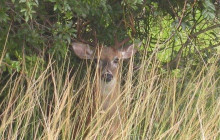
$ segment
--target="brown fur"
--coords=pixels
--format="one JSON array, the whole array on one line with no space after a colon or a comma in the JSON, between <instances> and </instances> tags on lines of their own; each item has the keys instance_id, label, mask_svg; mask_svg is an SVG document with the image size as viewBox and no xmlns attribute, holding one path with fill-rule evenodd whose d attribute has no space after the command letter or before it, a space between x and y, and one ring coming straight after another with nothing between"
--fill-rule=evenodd
<instances>
[{"instance_id":1,"label":"brown fur","mask_svg":"<svg viewBox=\"0 0 220 140\"><path fill-rule=\"evenodd\" d=\"M121 96L119 90L120 83L116 82L119 80L117 78L119 66L119 62L118 62L121 59L126 59L132 56L136 51L133 44L123 49L116 49L113 47L108 47L102 46L97 48L99 49L95 50L91 48L91 47L85 44L79 43L72 43L73 49L77 56L83 59L97 59L98 63L98 73L96 83L97 87L95 92L94 90L94 108L99 109L101 108L103 113L106 113L106 121L110 120L113 116L112 124L108 127L110 127L109 135L109 139L115 134L120 127L120 122L123 117L123 113L121 105ZM103 81L102 76L106 74L107 73L109 74L113 77L109 82ZM93 117L89 116L89 120ZM117 61L116 60L117 58L119 60ZM88 137L87 138L91 135L88 135ZM94 114L89 114L92 115Z\"/></svg>"}]
</instances>

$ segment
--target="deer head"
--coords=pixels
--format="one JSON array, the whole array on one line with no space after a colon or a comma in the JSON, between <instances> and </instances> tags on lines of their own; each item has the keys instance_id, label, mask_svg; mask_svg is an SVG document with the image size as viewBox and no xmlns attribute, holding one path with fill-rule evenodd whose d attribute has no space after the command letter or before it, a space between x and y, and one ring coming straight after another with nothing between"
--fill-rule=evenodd
<instances>
[{"instance_id":1,"label":"deer head","mask_svg":"<svg viewBox=\"0 0 220 140\"><path fill-rule=\"evenodd\" d=\"M134 47L134 44L128 46L123 48L112 47L108 47L104 46L98 47L96 49L86 44L80 43L73 43L72 46L75 53L79 58L84 59L93 59L97 60L97 64L98 66L99 72L101 79L101 83L104 83L104 85L110 85L110 88L113 88L114 85L112 84L116 84L117 79L116 81L117 73L118 69L120 60L127 59L131 57L131 56L135 54L136 50Z\"/></svg>"}]
</instances>

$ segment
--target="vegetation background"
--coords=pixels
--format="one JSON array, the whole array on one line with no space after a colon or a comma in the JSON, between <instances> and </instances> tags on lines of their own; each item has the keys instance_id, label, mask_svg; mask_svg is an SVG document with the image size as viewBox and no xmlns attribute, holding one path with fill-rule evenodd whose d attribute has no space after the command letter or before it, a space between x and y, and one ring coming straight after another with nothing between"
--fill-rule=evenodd
<instances>
[{"instance_id":1,"label":"vegetation background","mask_svg":"<svg viewBox=\"0 0 220 140\"><path fill-rule=\"evenodd\" d=\"M97 43L111 46L126 39L131 37L130 43L143 42L137 55L125 65L128 69L122 79L122 91L124 98L123 105L127 111L126 122L123 128L114 138L119 139L220 139L220 83L219 78L220 32L220 0L215 0L0 0L0 7L0 127L0 139L83 139L88 129L87 139L106 139L105 133L108 129L108 122L103 121L100 117L96 116L90 126L85 126L85 119L88 113L93 86L91 72L91 66L87 64L87 69L84 69L86 62L81 62L73 53L70 46L72 42L79 41L95 47ZM81 127L77 129L77 121L81 123Z\"/></svg>"}]
</instances>

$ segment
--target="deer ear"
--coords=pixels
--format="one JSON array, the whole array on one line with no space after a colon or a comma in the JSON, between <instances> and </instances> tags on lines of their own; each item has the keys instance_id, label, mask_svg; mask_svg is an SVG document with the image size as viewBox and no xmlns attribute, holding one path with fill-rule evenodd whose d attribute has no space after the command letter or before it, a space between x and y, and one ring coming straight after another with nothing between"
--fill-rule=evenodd
<instances>
[{"instance_id":1,"label":"deer ear","mask_svg":"<svg viewBox=\"0 0 220 140\"><path fill-rule=\"evenodd\" d=\"M133 45L130 45L124 48L120 49L121 54L121 58L124 59L128 59L129 58L137 52L137 49L135 49L135 44L131 44ZM142 44L140 42L137 47L138 47Z\"/></svg>"},{"instance_id":2,"label":"deer ear","mask_svg":"<svg viewBox=\"0 0 220 140\"><path fill-rule=\"evenodd\" d=\"M93 57L94 51L89 45L81 43L72 43L72 47L75 53L79 58L84 59L92 59Z\"/></svg>"}]
</instances>

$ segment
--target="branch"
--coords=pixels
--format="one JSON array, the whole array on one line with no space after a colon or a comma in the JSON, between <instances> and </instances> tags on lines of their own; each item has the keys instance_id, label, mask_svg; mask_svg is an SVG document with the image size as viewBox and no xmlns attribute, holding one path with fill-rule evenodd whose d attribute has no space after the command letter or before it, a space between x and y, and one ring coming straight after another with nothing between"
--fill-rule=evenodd
<instances>
[{"instance_id":1,"label":"branch","mask_svg":"<svg viewBox=\"0 0 220 140\"><path fill-rule=\"evenodd\" d=\"M187 46L188 46L188 45L191 41L191 40L195 38L199 35L210 30L212 30L216 28L220 27L220 24L216 24L216 25L211 26L197 32L193 34L189 35L188 39L186 41L183 45L178 52L178 53L175 58L168 63L166 64L170 67L176 67L181 57L183 49ZM220 44L219 42L218 44L211 46L207 48L203 48L205 49L208 49L216 47Z\"/></svg>"},{"instance_id":2,"label":"branch","mask_svg":"<svg viewBox=\"0 0 220 140\"><path fill-rule=\"evenodd\" d=\"M202 49L201 51L204 51L215 48L220 46L220 42L214 45L211 45L207 47Z\"/></svg>"},{"instance_id":3,"label":"branch","mask_svg":"<svg viewBox=\"0 0 220 140\"><path fill-rule=\"evenodd\" d=\"M191 38L194 38L203 33L210 30L220 27L220 24L216 24L216 25L211 26L197 32L191 35Z\"/></svg>"},{"instance_id":4,"label":"branch","mask_svg":"<svg viewBox=\"0 0 220 140\"><path fill-rule=\"evenodd\" d=\"M199 35L210 30L220 27L220 24L216 24L216 25L211 26L197 32L193 34L189 35L188 39L186 41L181 48L178 53L181 53L184 47L185 48L191 41L191 40L195 38Z\"/></svg>"},{"instance_id":5,"label":"branch","mask_svg":"<svg viewBox=\"0 0 220 140\"><path fill-rule=\"evenodd\" d=\"M116 49L122 46L127 42L130 41L130 37L128 37L119 43L117 39L115 39L115 46L114 46Z\"/></svg>"},{"instance_id":6,"label":"branch","mask_svg":"<svg viewBox=\"0 0 220 140\"><path fill-rule=\"evenodd\" d=\"M182 22L183 16L184 18L184 14L186 10L187 0L185 0L184 5L182 12L182 14L178 24L177 29L179 28Z\"/></svg>"}]
</instances>

